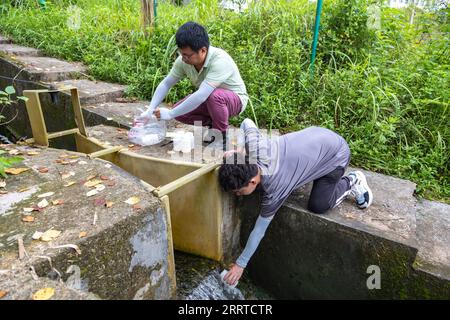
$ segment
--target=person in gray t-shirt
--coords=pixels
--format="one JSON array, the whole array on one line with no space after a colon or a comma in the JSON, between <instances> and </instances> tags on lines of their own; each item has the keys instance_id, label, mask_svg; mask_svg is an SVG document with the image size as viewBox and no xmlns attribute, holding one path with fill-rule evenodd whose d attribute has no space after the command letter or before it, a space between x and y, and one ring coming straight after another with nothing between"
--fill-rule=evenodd
<instances>
[{"instance_id":1,"label":"person in gray t-shirt","mask_svg":"<svg viewBox=\"0 0 450 320\"><path fill-rule=\"evenodd\" d=\"M245 119L241 125L245 138L245 151L228 151L224 156L224 163L219 170L219 182L225 191L230 191L239 196L251 194L257 187L261 188L263 195L261 212L250 235L245 248L224 278L227 283L234 285L241 277L244 269L258 246L275 214L293 190L313 181L313 185L308 204L308 209L314 213L321 214L341 203L346 196L353 194L359 208L363 209L369 207L374 199L365 177L361 171L350 172L348 176L344 176L345 170L350 160L350 151L347 143L340 135L328 129L319 127L311 127L295 132L269 139L263 137L254 123L249 119Z\"/></svg>"}]
</instances>

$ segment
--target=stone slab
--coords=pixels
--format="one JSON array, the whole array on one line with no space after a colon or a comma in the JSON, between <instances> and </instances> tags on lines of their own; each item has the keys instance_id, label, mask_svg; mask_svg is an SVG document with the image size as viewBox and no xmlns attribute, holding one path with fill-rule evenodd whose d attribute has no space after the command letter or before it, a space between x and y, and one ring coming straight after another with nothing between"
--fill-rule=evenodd
<instances>
[{"instance_id":1,"label":"stone slab","mask_svg":"<svg viewBox=\"0 0 450 320\"><path fill-rule=\"evenodd\" d=\"M119 168L101 159L90 160L79 154L48 148L32 148L25 146L7 145L2 148L9 153L18 151L25 160L17 166L29 169L18 175L11 175L5 180L6 184L0 197L0 270L27 270L31 264L40 278L62 279L66 284L71 275L68 269L72 264L79 269L79 287L81 291L93 293L104 299L167 299L175 296L175 280L169 256L172 254L169 239L171 232L168 228L165 212L159 200L151 194L151 187ZM36 231L44 232L52 228L62 232L57 238L49 242L31 239ZM97 195L88 196L87 192L91 191L96 187L88 187L85 182L96 180L103 186ZM22 237L26 253L22 259L18 259L18 237ZM24 208L35 208L44 199L49 203L39 211L26 212ZM124 202L132 196L140 198L139 203L135 206ZM33 222L24 222L23 218L29 215L35 218ZM58 247L68 245L77 245L81 252L77 252L73 247ZM114 202L109 208L105 206L107 201ZM57 200L63 200L61 204L53 203Z\"/></svg>"},{"instance_id":2,"label":"stone slab","mask_svg":"<svg viewBox=\"0 0 450 320\"><path fill-rule=\"evenodd\" d=\"M0 38L0 53L7 54L5 55L22 56L31 56L35 57L40 56L40 51L37 49L26 47L8 43L2 43Z\"/></svg>"}]
</instances>

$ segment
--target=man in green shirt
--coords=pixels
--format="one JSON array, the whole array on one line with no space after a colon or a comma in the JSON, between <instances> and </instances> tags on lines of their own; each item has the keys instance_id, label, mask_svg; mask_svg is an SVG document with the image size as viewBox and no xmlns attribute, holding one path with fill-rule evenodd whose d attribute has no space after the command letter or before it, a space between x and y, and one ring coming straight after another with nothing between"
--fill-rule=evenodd
<instances>
[{"instance_id":1,"label":"man in green shirt","mask_svg":"<svg viewBox=\"0 0 450 320\"><path fill-rule=\"evenodd\" d=\"M154 113L158 119L165 120L175 119L186 124L192 124L196 121L200 121L202 125L218 130L224 134L228 127L229 118L243 112L248 102L248 97L245 86L235 62L224 50L211 46L207 32L202 26L194 22L187 22L180 27L176 34L176 41L178 48L179 56L176 60L170 72L158 86L151 100L149 108L142 114L140 118L148 118ZM174 105L172 109L158 107L172 87L184 77L189 78L193 85L198 88L195 92L189 95Z\"/></svg>"}]
</instances>

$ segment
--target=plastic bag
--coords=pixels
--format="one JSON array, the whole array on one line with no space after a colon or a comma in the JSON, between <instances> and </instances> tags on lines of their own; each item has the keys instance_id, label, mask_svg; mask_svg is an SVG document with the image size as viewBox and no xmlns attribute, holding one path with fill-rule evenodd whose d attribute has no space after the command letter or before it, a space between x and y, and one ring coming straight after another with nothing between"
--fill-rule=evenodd
<instances>
[{"instance_id":1,"label":"plastic bag","mask_svg":"<svg viewBox=\"0 0 450 320\"><path fill-rule=\"evenodd\" d=\"M166 135L166 125L165 121L158 121L153 115L147 123L138 118L134 120L133 125L128 134L129 141L135 144L146 146L157 144L164 140Z\"/></svg>"}]
</instances>

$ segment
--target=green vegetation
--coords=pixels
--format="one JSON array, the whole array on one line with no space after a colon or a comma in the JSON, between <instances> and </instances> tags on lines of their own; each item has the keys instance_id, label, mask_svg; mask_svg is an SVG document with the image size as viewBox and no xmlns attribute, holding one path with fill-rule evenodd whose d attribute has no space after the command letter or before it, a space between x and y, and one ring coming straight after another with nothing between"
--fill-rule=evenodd
<instances>
[{"instance_id":1,"label":"green vegetation","mask_svg":"<svg viewBox=\"0 0 450 320\"><path fill-rule=\"evenodd\" d=\"M256 117L261 127L278 128L284 132L300 129L310 125L321 125L337 131L347 139L352 150L352 165L412 180L417 183L419 196L450 202L449 138L450 134L449 111L450 94L449 7L432 13L416 9L414 24L410 24L410 9L381 9L381 30L372 30L367 27L369 0L341 0L325 1L314 78L310 77L308 65L316 5L305 0L270 0L258 1L242 14L219 9L215 0L193 1L186 7L159 1L156 27L146 37L140 27L140 2L135 0L69 1L47 2L47 10L40 10L37 1L5 1L0 8L0 27L3 33L10 36L18 43L39 48L48 55L84 62L95 78L129 85L128 95L149 99L157 84L167 74L176 55L173 34L182 23L193 20L206 26L211 36L211 43L228 51L238 64L252 101L243 116ZM169 93L168 102L174 102L192 89L185 80ZM234 119L235 125L242 119Z\"/></svg>"},{"instance_id":2,"label":"green vegetation","mask_svg":"<svg viewBox=\"0 0 450 320\"><path fill-rule=\"evenodd\" d=\"M3 115L3 108L8 105L16 104L18 102L11 97L16 94L16 92L13 86L8 86L4 90L0 90L0 126L6 124L14 119L6 119ZM0 175L5 178L7 177L5 170L15 164L20 162L24 159L20 157L8 157L0 156ZM28 98L21 96L17 96L16 99L26 101ZM7 153L0 149L0 155Z\"/></svg>"}]
</instances>

